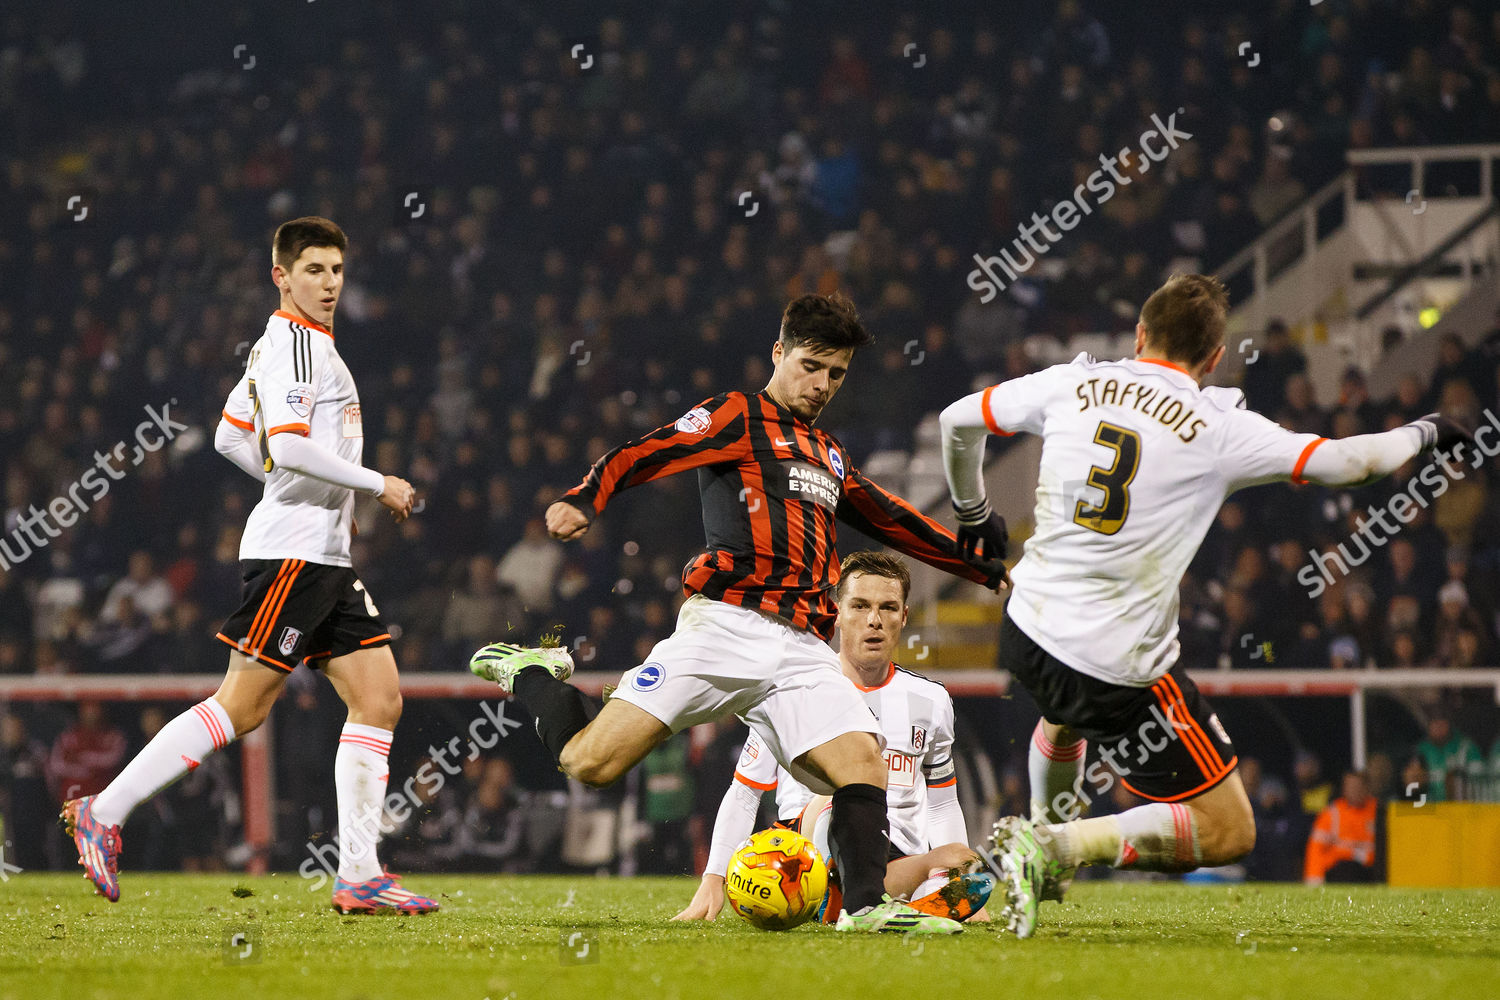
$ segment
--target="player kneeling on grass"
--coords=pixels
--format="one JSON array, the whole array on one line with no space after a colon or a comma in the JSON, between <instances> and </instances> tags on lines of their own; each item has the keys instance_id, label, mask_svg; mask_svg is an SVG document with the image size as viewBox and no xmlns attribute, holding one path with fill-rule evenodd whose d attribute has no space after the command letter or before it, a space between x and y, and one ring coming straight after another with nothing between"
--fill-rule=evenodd
<instances>
[{"instance_id":1,"label":"player kneeling on grass","mask_svg":"<svg viewBox=\"0 0 1500 1000\"><path fill-rule=\"evenodd\" d=\"M198 766L205 757L261 726L294 667L302 663L322 667L349 709L334 764L341 854L332 903L343 912L429 912L439 904L403 888L379 864L375 851L388 774L388 754L402 703L390 634L350 563L354 493L373 495L401 522L412 512L413 489L407 481L362 467L362 425L356 385L334 346L333 318L344 280L345 234L336 224L315 216L285 222L274 234L272 275L281 303L250 352L246 371L227 400L215 440L217 450L266 487L249 517L239 550L244 576L242 604L216 636L231 647L226 677L216 693L166 724L102 793L66 802L62 818L88 876L102 896L117 902L120 826L135 807Z\"/></svg>"},{"instance_id":2,"label":"player kneeling on grass","mask_svg":"<svg viewBox=\"0 0 1500 1000\"><path fill-rule=\"evenodd\" d=\"M1028 432L1043 437L1033 533L1014 572L1014 587L1002 628L1000 664L1033 695L1044 715L1033 742L1032 799L1049 807L1051 823L1010 816L997 824L995 854L1006 877L1010 926L1023 938L1034 932L1038 904L1076 866L1090 863L1174 873L1233 862L1252 850L1256 832L1229 735L1178 660L1179 581L1228 494L1245 487L1282 480L1352 487L1392 473L1422 451L1474 445L1466 431L1436 413L1388 431L1335 440L1290 432L1245 407L1240 390L1200 385L1223 358L1228 293L1213 276L1174 276L1146 300L1136 328L1135 359L1099 362L1087 355L973 394L949 406L941 416L946 472L960 526L960 548L979 556L1004 543L1003 525L994 525L981 473L986 435ZM1076 820L1085 739L1092 740L1129 789L1153 803L1111 816Z\"/></svg>"},{"instance_id":3,"label":"player kneeling on grass","mask_svg":"<svg viewBox=\"0 0 1500 1000\"><path fill-rule=\"evenodd\" d=\"M967 831L959 804L953 759L954 713L951 697L939 683L895 665L893 658L906 623L910 573L900 558L862 550L843 559L837 588L839 663L844 674L859 689L878 720L886 746L888 815L891 859L886 868L884 887L893 898L910 900L913 909L959 920L989 920L982 908L995 882L989 873L972 871L981 861L967 843ZM715 919L724 904L727 867L736 846L751 833L763 791L775 790L779 822L811 839L835 875L837 847L831 843L832 799L816 795L778 764L759 736L752 730L716 819L706 870L692 902L673 919ZM841 892L831 885L823 920L831 923L840 910Z\"/></svg>"}]
</instances>

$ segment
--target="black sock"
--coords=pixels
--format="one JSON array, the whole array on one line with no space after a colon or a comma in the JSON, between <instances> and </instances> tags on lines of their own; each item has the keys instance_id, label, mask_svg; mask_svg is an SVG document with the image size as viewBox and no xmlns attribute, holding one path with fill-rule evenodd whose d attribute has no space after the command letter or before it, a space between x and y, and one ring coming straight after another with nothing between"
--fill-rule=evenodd
<instances>
[{"instance_id":1,"label":"black sock","mask_svg":"<svg viewBox=\"0 0 1500 1000\"><path fill-rule=\"evenodd\" d=\"M557 678L543 667L532 665L516 674L512 687L515 698L534 716L538 735L555 760L559 760L566 744L598 714L600 707L579 690Z\"/></svg>"},{"instance_id":2,"label":"black sock","mask_svg":"<svg viewBox=\"0 0 1500 1000\"><path fill-rule=\"evenodd\" d=\"M882 901L889 845L886 789L867 784L850 784L837 789L832 796L832 815L830 827L831 850L840 873L844 910L853 913Z\"/></svg>"}]
</instances>

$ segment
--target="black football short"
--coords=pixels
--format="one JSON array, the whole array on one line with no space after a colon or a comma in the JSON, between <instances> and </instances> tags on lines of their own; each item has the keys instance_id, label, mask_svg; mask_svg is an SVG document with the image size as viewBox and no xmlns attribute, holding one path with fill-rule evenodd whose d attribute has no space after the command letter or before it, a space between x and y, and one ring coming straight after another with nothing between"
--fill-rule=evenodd
<instances>
[{"instance_id":1,"label":"black football short","mask_svg":"<svg viewBox=\"0 0 1500 1000\"><path fill-rule=\"evenodd\" d=\"M324 661L361 650L390 644L391 636L352 568L323 565L296 559L278 560L242 560L243 580L242 605L226 622L216 637L245 655L287 673L303 662L318 668Z\"/></svg>"},{"instance_id":2,"label":"black football short","mask_svg":"<svg viewBox=\"0 0 1500 1000\"><path fill-rule=\"evenodd\" d=\"M1141 797L1160 802L1179 802L1209 791L1233 771L1238 762L1232 742L1214 711L1179 664L1147 688L1112 684L1075 670L1046 652L1007 616L1001 628L1000 665L1033 696L1047 721L1068 727L1093 743L1101 761L1118 774L1124 786ZM1091 764L1082 789L1090 795L1095 771Z\"/></svg>"}]
</instances>

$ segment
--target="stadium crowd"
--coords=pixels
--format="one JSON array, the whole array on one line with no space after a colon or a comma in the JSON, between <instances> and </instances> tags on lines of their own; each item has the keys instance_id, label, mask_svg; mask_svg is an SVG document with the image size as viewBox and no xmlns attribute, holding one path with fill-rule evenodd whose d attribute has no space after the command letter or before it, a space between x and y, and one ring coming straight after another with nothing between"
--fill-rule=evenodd
<instances>
[{"instance_id":1,"label":"stadium crowd","mask_svg":"<svg viewBox=\"0 0 1500 1000\"><path fill-rule=\"evenodd\" d=\"M178 45L151 18L58 11L0 16L0 154L0 477L0 673L217 673L225 654L211 633L238 598L237 536L258 491L209 446L220 407L272 305L267 243L277 221L314 212L342 222L352 241L337 343L362 389L367 464L417 483L424 508L401 527L362 507L354 562L398 637L405 670L460 670L477 644L564 624L585 666L622 670L671 629L682 563L700 543L694 483L683 477L625 497L579 545L548 541L539 513L608 449L719 391L763 386L780 310L789 295L843 289L879 338L824 419L858 462L877 449L909 449L917 421L972 386L1028 372L1026 336L1126 329L1167 270L1214 268L1343 167L1343 150L1500 135L1500 14L1428 2L1250 3L1223 21L1179 0L1142 11L1064 0L946 22L878 6L862 24L776 2L704 11L681 2L577 25L552 9L502 2L481 16L452 1L428 5L420 19L390 3L356 11L320 4L266 25L240 3L205 12ZM1315 600L1296 576L1313 551L1336 547L1399 481L1350 493L1262 486L1227 504L1183 587L1183 655L1189 663L1266 667L1450 667L1493 663L1500 636L1500 495L1489 467L1459 484ZM1291 335L1273 327L1244 387L1251 404L1292 429L1345 436L1440 408L1472 425L1496 401L1500 331L1478 352L1450 342L1436 371L1411 374L1392 400L1372 400L1351 371L1337 400L1316 400ZM1158 164L1125 160L1128 184L992 303L981 304L963 276L1088 175L1099 158L1172 114L1191 139ZM9 791L33 772L50 794L103 777L159 718L41 711L7 714L0 754ZM523 791L506 767L484 765L445 807L442 829L477 808L498 843L518 835L502 813ZM174 793L184 816L235 816L233 784L206 772ZM1495 724L1438 693L1422 714L1444 713L1488 744ZM155 451L135 429L153 418L183 427ZM82 497L72 523L38 515L63 496ZM1281 49L1254 69L1235 50L1242 39L1266 50ZM1384 748L1404 765L1413 746ZM186 841L184 859L214 853Z\"/></svg>"}]
</instances>

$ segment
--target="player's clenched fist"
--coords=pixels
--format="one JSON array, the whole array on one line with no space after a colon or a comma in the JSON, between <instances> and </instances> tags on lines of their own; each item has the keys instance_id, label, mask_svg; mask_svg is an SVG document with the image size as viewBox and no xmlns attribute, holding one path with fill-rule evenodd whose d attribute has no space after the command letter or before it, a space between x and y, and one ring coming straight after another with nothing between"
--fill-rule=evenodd
<instances>
[{"instance_id":1,"label":"player's clenched fist","mask_svg":"<svg viewBox=\"0 0 1500 1000\"><path fill-rule=\"evenodd\" d=\"M567 541L580 537L586 532L589 526L589 520L585 514L575 506L563 501L557 501L550 505L545 514L546 527L551 537L558 540Z\"/></svg>"},{"instance_id":2,"label":"player's clenched fist","mask_svg":"<svg viewBox=\"0 0 1500 1000\"><path fill-rule=\"evenodd\" d=\"M410 515L414 500L414 489L410 483L398 477L386 475L383 490L378 498L382 505L390 509L397 523L403 521Z\"/></svg>"}]
</instances>

